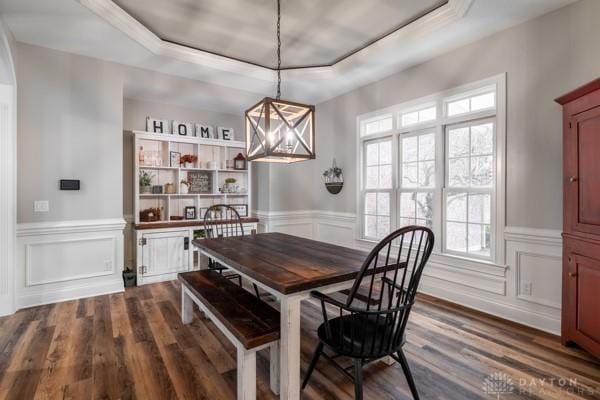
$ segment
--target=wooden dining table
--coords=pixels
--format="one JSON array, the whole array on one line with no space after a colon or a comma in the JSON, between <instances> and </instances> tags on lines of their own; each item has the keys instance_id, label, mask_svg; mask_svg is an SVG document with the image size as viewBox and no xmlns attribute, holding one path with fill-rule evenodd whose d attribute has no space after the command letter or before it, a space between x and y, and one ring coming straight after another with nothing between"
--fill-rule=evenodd
<instances>
[{"instance_id":1,"label":"wooden dining table","mask_svg":"<svg viewBox=\"0 0 600 400\"><path fill-rule=\"evenodd\" d=\"M324 293L331 293L351 287L368 253L363 251L280 233L263 233L254 235L209 239L198 239L193 242L200 252L239 274L276 298L280 302L281 329L278 366L275 360L271 359L271 369L279 367L280 384L280 399L294 400L300 398L300 361L301 301L310 297L311 290L317 290Z\"/></svg>"}]
</instances>

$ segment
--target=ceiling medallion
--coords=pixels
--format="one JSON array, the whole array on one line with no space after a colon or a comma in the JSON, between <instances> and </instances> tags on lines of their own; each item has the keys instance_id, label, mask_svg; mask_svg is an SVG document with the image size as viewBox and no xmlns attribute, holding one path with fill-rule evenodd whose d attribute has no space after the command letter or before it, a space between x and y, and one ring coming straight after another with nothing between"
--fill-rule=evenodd
<instances>
[{"instance_id":1,"label":"ceiling medallion","mask_svg":"<svg viewBox=\"0 0 600 400\"><path fill-rule=\"evenodd\" d=\"M248 161L258 161L291 163L315 158L315 121L314 116L315 106L281 100L281 38L280 31L281 11L280 0L277 0L277 76L278 80L276 98L267 97L248 109L245 114L246 153Z\"/></svg>"}]
</instances>

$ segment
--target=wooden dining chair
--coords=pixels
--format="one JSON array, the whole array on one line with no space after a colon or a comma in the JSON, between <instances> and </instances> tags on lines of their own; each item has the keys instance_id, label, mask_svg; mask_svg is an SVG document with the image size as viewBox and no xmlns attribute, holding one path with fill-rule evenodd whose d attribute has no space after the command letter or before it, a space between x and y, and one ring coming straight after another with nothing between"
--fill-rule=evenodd
<instances>
[{"instance_id":1,"label":"wooden dining chair","mask_svg":"<svg viewBox=\"0 0 600 400\"><path fill-rule=\"evenodd\" d=\"M232 206L224 204L217 204L208 208L203 217L205 234L207 238L213 238L235 236L244 236L244 231L241 219L238 212ZM228 268L209 258L209 268L217 271L226 278L233 280L237 280L239 286L242 287L242 277L238 274L232 273L226 274ZM256 296L260 298L260 294L257 286L253 284Z\"/></svg>"},{"instance_id":2,"label":"wooden dining chair","mask_svg":"<svg viewBox=\"0 0 600 400\"><path fill-rule=\"evenodd\" d=\"M406 358L402 349L405 342L405 329L424 268L431 254L434 242L433 232L426 227L414 226L407 226L388 235L369 253L353 285L345 302L341 302L317 291L311 292L311 296L320 300L324 322L318 328L319 343L316 348L301 388L306 386L321 355L347 376L355 382L355 399L362 399L362 369L364 364L390 356L400 363L414 399L418 400L419 396ZM334 360L339 356L349 357L354 361L352 367L344 368ZM335 354L329 355L324 352L324 346ZM332 310L335 317L329 317ZM353 368L354 374L348 371Z\"/></svg>"}]
</instances>

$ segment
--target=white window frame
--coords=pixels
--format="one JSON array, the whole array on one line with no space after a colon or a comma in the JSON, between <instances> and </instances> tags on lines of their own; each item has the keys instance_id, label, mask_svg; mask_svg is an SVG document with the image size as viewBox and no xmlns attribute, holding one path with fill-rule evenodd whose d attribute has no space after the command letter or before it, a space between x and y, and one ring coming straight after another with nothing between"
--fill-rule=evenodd
<instances>
[{"instance_id":1,"label":"white window frame","mask_svg":"<svg viewBox=\"0 0 600 400\"><path fill-rule=\"evenodd\" d=\"M483 118L474 119L458 123L449 124L444 127L444 156L443 160L444 166L444 185L442 191L442 205L444 212L446 208L448 193L467 193L467 195L474 193L490 194L491 200L491 212L490 218L491 226L495 226L496 204L496 184L498 163L493 166L494 184L492 187L449 187L449 156L447 158L449 142L447 138L447 134L450 128L465 127L492 122L494 131L494 140L496 137L496 117L487 117ZM442 232L444 232L441 238L442 252L446 254L461 256L475 259L490 260L495 260L497 247L496 240L497 232L493 229L491 233L490 250L490 257L478 256L474 254L467 254L447 249L447 239L445 234L446 230L447 220L445 213L442 222ZM497 157L497 142L495 139L492 154L495 160ZM465 223L468 229L468 207L467 210L467 219ZM467 247L468 245L468 230L467 231Z\"/></svg>"},{"instance_id":2,"label":"white window frame","mask_svg":"<svg viewBox=\"0 0 600 400\"><path fill-rule=\"evenodd\" d=\"M389 214L390 222L390 227L394 227L394 220L396 217L395 203L396 199L395 190L394 191L396 175L394 170L396 161L394 157L394 152L393 147L396 142L393 136L388 133L383 135L377 134L379 137L373 138L370 136L365 140L360 141L363 148L361 151L361 159L360 163L366 167L362 169L360 176L361 182L367 182L366 181L367 170L366 165L366 154L364 151L364 147L369 143L378 143L389 140L391 141L392 151L391 169L392 173L391 177L392 185L390 188L366 188L366 184L364 183L361 186L362 195L361 196L362 212L360 218L362 218L361 225L364 229L364 221L366 215L364 211L364 200L367 193L388 193L390 197L390 201L389 206L390 210ZM369 237L367 236L364 230L361 236L366 240L377 241L377 238ZM378 218L379 214L376 215Z\"/></svg>"},{"instance_id":3,"label":"white window frame","mask_svg":"<svg viewBox=\"0 0 600 400\"><path fill-rule=\"evenodd\" d=\"M355 232L359 241L374 243L376 239L364 237L364 198L365 191L364 142L387 137L392 137L392 175L393 185L390 207L391 224L390 230L398 229L400 192L411 191L400 187L400 137L404 134L418 134L427 131L435 131L436 149L436 186L434 190L433 230L436 237L433 259L445 264L469 268L476 270L482 265L504 268L505 260L505 244L504 246L506 175L505 163L506 123L506 74L503 73L492 77L372 112L357 117L357 172L358 182L356 194L357 214ZM448 190L455 192L455 188L447 188L446 127L482 119L493 119L495 132L495 188L481 191L491 190L492 197L491 223L492 227L491 258L483 258L462 253L444 252L445 244L445 201ZM447 102L485 93L495 88L495 108L475 111L447 117ZM401 127L401 116L405 113L433 106L435 104L437 119ZM362 135L364 123L393 115L393 130L370 135ZM413 191L422 191L416 187Z\"/></svg>"}]
</instances>

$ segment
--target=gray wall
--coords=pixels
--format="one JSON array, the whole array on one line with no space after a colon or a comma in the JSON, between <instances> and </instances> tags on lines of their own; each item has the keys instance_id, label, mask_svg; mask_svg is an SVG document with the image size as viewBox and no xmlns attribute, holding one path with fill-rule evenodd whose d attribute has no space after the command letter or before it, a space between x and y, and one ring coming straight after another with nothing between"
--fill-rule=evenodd
<instances>
[{"instance_id":1,"label":"gray wall","mask_svg":"<svg viewBox=\"0 0 600 400\"><path fill-rule=\"evenodd\" d=\"M123 213L127 215L133 213L133 184L134 180L133 173L133 137L132 130L146 130L146 116L164 119L186 121L216 126L224 126L234 128L236 140L244 140L243 116L185 107L179 105L167 104L156 101L150 101L125 98L123 105Z\"/></svg>"},{"instance_id":2,"label":"gray wall","mask_svg":"<svg viewBox=\"0 0 600 400\"><path fill-rule=\"evenodd\" d=\"M552 99L600 75L600 53L598 49L600 0L584 0L448 53L425 63L317 105L317 160L293 166L272 166L269 183L272 193L268 211L317 209L356 213L356 116L505 72L507 76L507 225L559 229L562 225L562 166L561 109ZM334 157L343 169L346 182L342 192L337 197L327 193L320 179L320 172L328 167ZM256 207L262 211L263 202ZM312 190L307 190L307 185L312 185Z\"/></svg>"},{"instance_id":3,"label":"gray wall","mask_svg":"<svg viewBox=\"0 0 600 400\"><path fill-rule=\"evenodd\" d=\"M131 136L123 131L144 130L146 115L233 127L238 140L243 140L243 116L214 110L236 110L239 98L251 104L259 97L255 94L208 83L196 81L25 44L17 43L20 61L18 71L18 219L18 223L86 219L119 218L132 212L133 165ZM82 190L78 192L58 191L58 183L61 178L82 179ZM33 213L34 200L50 200L50 213Z\"/></svg>"},{"instance_id":4,"label":"gray wall","mask_svg":"<svg viewBox=\"0 0 600 400\"><path fill-rule=\"evenodd\" d=\"M18 43L18 202L17 219L19 223L50 221L122 217L122 211L122 73L119 65ZM60 178L82 179L81 191L58 191ZM33 213L33 200L49 200L51 210L47 213Z\"/></svg>"}]
</instances>

